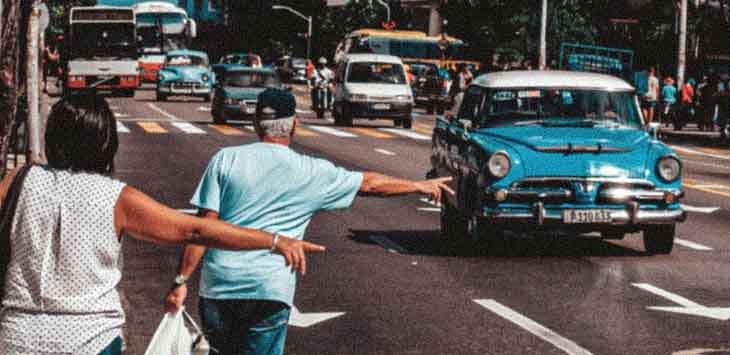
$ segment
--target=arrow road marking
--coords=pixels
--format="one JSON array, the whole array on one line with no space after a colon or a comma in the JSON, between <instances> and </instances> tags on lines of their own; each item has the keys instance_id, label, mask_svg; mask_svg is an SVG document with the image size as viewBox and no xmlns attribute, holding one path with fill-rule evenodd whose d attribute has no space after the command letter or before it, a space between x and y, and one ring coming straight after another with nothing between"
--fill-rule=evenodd
<instances>
[{"instance_id":1,"label":"arrow road marking","mask_svg":"<svg viewBox=\"0 0 730 355\"><path fill-rule=\"evenodd\" d=\"M173 121L180 121L180 119L176 117L176 116L162 109L156 105L152 103L148 103L148 107L153 110L159 113L169 119Z\"/></svg>"},{"instance_id":2,"label":"arrow road marking","mask_svg":"<svg viewBox=\"0 0 730 355\"><path fill-rule=\"evenodd\" d=\"M644 283L634 283L633 286L667 299L677 304L681 305L681 307L647 307L647 309L683 314L699 316L719 320L726 321L730 319L730 307L707 307L696 303L683 297L664 290L650 284Z\"/></svg>"},{"instance_id":3,"label":"arrow road marking","mask_svg":"<svg viewBox=\"0 0 730 355\"><path fill-rule=\"evenodd\" d=\"M328 320L334 318L341 316L345 314L345 312L334 312L312 313L301 313L296 306L292 306L290 317L288 324L292 326L306 328Z\"/></svg>"},{"instance_id":4,"label":"arrow road marking","mask_svg":"<svg viewBox=\"0 0 730 355\"><path fill-rule=\"evenodd\" d=\"M675 243L691 249L702 251L711 251L714 249L713 248L697 243L691 241L678 238L675 238Z\"/></svg>"},{"instance_id":5,"label":"arrow road marking","mask_svg":"<svg viewBox=\"0 0 730 355\"><path fill-rule=\"evenodd\" d=\"M505 319L519 326L532 334L562 350L566 353L572 355L592 355L592 353L570 340L565 338L525 316L507 307L492 299L476 299L475 302L500 316Z\"/></svg>"},{"instance_id":6,"label":"arrow road marking","mask_svg":"<svg viewBox=\"0 0 730 355\"><path fill-rule=\"evenodd\" d=\"M719 208L721 207L698 207L687 205L682 204L681 206L684 211L691 212L709 214L711 214L721 209Z\"/></svg>"}]
</instances>

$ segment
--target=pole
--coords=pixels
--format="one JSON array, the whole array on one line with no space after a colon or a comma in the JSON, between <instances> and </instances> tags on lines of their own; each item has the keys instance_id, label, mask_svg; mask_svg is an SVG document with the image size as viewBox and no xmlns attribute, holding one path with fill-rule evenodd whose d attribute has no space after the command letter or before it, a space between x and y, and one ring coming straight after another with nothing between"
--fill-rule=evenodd
<instances>
[{"instance_id":1,"label":"pole","mask_svg":"<svg viewBox=\"0 0 730 355\"><path fill-rule=\"evenodd\" d=\"M311 59L311 48L312 28L312 16L308 16L308 29L307 42L307 46L306 55L307 59Z\"/></svg>"},{"instance_id":2,"label":"pole","mask_svg":"<svg viewBox=\"0 0 730 355\"><path fill-rule=\"evenodd\" d=\"M41 79L39 73L39 56L40 58L39 43L40 38L39 31L39 23L40 13L38 9L34 8L31 14L30 18L28 38L27 73L27 90L28 112L27 132L28 144L28 156L26 161L30 163L36 163L41 162L40 120L40 90L39 83Z\"/></svg>"},{"instance_id":3,"label":"pole","mask_svg":"<svg viewBox=\"0 0 730 355\"><path fill-rule=\"evenodd\" d=\"M547 0L542 0L541 28L540 31L540 42L539 65L539 69L543 71L546 67L546 41L547 19L548 4Z\"/></svg>"},{"instance_id":4,"label":"pole","mask_svg":"<svg viewBox=\"0 0 730 355\"><path fill-rule=\"evenodd\" d=\"M680 14L679 39L677 77L677 87L681 90L684 83L685 72L686 62L686 55L687 19L687 0L681 0Z\"/></svg>"}]
</instances>

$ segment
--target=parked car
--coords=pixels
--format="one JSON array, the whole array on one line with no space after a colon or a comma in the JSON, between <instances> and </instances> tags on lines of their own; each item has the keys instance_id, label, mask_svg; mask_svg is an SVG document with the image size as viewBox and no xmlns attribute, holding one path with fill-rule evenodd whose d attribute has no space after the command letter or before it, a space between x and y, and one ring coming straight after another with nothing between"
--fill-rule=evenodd
<instances>
[{"instance_id":1,"label":"parked car","mask_svg":"<svg viewBox=\"0 0 730 355\"><path fill-rule=\"evenodd\" d=\"M175 50L167 53L163 66L158 73L157 80L156 96L158 101L165 101L170 96L189 96L202 97L206 102L210 101L213 87L215 80L215 76L209 66L209 60L207 54L203 52L190 50Z\"/></svg>"},{"instance_id":2,"label":"parked car","mask_svg":"<svg viewBox=\"0 0 730 355\"><path fill-rule=\"evenodd\" d=\"M354 118L365 118L373 120L381 118L392 119L395 125L410 129L412 125L413 98L411 89L406 79L402 61L398 57L387 55L365 54L350 54L345 56L339 64L335 74L335 82L333 114L336 125L352 126Z\"/></svg>"},{"instance_id":3,"label":"parked car","mask_svg":"<svg viewBox=\"0 0 730 355\"><path fill-rule=\"evenodd\" d=\"M242 67L231 67L224 70L216 85L215 93L212 105L211 112L214 123L224 123L229 119L250 119L255 115L258 95L267 88L274 87L282 87L281 83L275 71L269 68L258 68Z\"/></svg>"},{"instance_id":4,"label":"parked car","mask_svg":"<svg viewBox=\"0 0 730 355\"><path fill-rule=\"evenodd\" d=\"M308 79L306 73L306 59L294 57L285 56L276 61L275 66L278 74L282 81L287 83L291 82L300 83L306 83Z\"/></svg>"},{"instance_id":5,"label":"parked car","mask_svg":"<svg viewBox=\"0 0 730 355\"><path fill-rule=\"evenodd\" d=\"M449 77L443 75L439 69L438 65L427 62L407 62L415 79L411 84L413 91L414 101L416 105L426 107L427 113L432 113L443 114L445 110L451 106L451 102L449 92L451 85L451 81Z\"/></svg>"},{"instance_id":6,"label":"parked car","mask_svg":"<svg viewBox=\"0 0 730 355\"><path fill-rule=\"evenodd\" d=\"M232 53L222 56L217 63L212 64L212 69L216 75L220 75L225 69L234 67L245 66L251 66L252 63L257 63L261 66L262 61L260 56L254 53L236 52L237 53Z\"/></svg>"},{"instance_id":7,"label":"parked car","mask_svg":"<svg viewBox=\"0 0 730 355\"><path fill-rule=\"evenodd\" d=\"M643 242L648 253L667 254L671 252L675 236L675 226L687 217L678 200L682 197L681 160L669 147L656 138L658 125L644 126L633 87L621 79L603 74L557 71L516 71L493 73L478 77L466 91L455 116L438 117L433 135L432 170L429 176L452 176L456 196L446 196L442 202L441 228L444 234L456 238L466 235L473 240L487 241L503 238L505 229L518 232L579 233L599 232L605 239L621 239L626 233L643 232Z\"/></svg>"}]
</instances>

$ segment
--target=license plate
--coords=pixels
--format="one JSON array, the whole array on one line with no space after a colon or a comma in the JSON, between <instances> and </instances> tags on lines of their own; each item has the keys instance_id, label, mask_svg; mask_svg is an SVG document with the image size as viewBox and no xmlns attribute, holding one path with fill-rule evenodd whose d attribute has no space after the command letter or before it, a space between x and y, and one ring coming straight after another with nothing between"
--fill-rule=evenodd
<instances>
[{"instance_id":1,"label":"license plate","mask_svg":"<svg viewBox=\"0 0 730 355\"><path fill-rule=\"evenodd\" d=\"M388 104L374 104L373 107L373 109L378 110L389 110L391 106Z\"/></svg>"},{"instance_id":2,"label":"license plate","mask_svg":"<svg viewBox=\"0 0 730 355\"><path fill-rule=\"evenodd\" d=\"M573 210L563 210L563 222L567 224L579 224L602 223L611 223L611 210L597 210L593 209L589 210L571 209Z\"/></svg>"}]
</instances>

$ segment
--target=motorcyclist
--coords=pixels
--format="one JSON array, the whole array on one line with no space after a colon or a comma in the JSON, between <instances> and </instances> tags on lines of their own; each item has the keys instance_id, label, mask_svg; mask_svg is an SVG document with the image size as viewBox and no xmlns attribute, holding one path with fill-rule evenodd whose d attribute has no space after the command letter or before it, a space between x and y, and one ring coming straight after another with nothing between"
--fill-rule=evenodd
<instances>
[{"instance_id":1,"label":"motorcyclist","mask_svg":"<svg viewBox=\"0 0 730 355\"><path fill-rule=\"evenodd\" d=\"M318 61L311 78L309 84L312 105L313 109L317 108L318 89L326 88L327 96L326 98L325 109L331 109L332 88L332 84L334 80L334 72L327 67L327 58L321 57Z\"/></svg>"}]
</instances>

